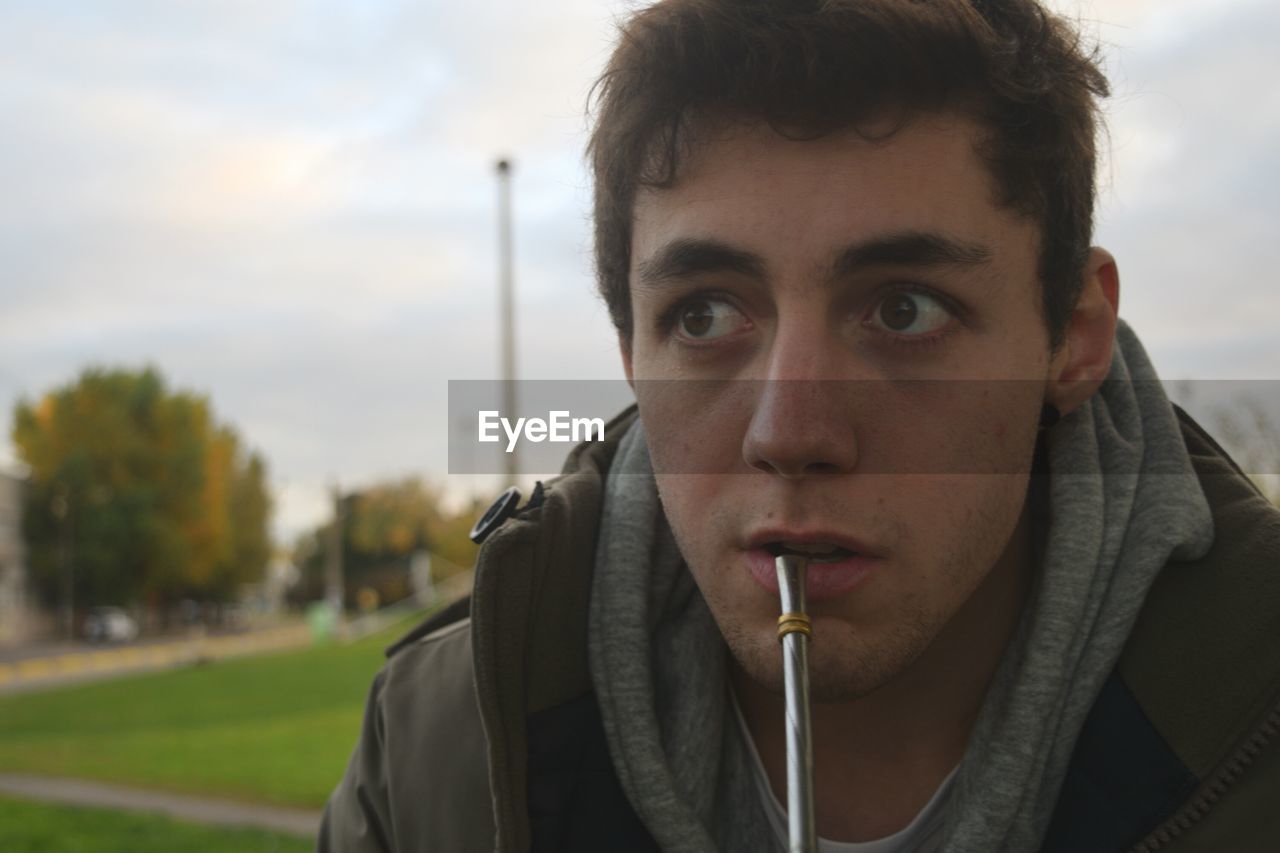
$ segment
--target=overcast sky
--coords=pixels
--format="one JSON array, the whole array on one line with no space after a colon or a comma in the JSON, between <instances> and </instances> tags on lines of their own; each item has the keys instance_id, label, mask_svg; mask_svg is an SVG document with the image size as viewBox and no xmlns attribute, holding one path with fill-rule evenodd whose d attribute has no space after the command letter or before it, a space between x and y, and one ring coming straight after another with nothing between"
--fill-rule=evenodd
<instances>
[{"instance_id":1,"label":"overcast sky","mask_svg":"<svg viewBox=\"0 0 1280 853\"><path fill-rule=\"evenodd\" d=\"M414 473L444 481L447 380L493 378L497 371L494 159L515 157L519 363L521 378L615 378L621 375L607 318L592 293L588 182L582 161L585 96L610 49L615 19L629 4L591 0L524 2L273 2L262 0L36 2L5 0L0 6L0 326L0 466L15 461L8 437L12 405L74 379L86 365L157 366L172 385L209 394L217 413L269 459L278 503L276 530L284 540L324 517L327 483L350 487ZM1118 255L1123 281L1122 314L1143 338L1165 378L1271 379L1280 363L1280 86L1280 5L1266 0L1063 0L1057 4L1103 41L1116 96L1109 105L1110 138L1096 241Z\"/></svg>"}]
</instances>

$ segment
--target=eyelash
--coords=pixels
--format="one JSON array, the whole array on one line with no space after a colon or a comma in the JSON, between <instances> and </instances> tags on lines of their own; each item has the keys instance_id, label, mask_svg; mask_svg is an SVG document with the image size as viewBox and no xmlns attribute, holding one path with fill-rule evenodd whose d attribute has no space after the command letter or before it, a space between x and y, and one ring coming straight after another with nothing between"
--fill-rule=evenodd
<instances>
[{"instance_id":1,"label":"eyelash","mask_svg":"<svg viewBox=\"0 0 1280 853\"><path fill-rule=\"evenodd\" d=\"M679 320L681 313L694 303L706 301L718 301L730 304L737 310L742 311L735 300L727 294L713 291L697 291L676 299L657 316L656 323L656 331L663 336L671 336ZM685 341L686 345L697 346L707 346L712 342L699 342Z\"/></svg>"},{"instance_id":2,"label":"eyelash","mask_svg":"<svg viewBox=\"0 0 1280 853\"><path fill-rule=\"evenodd\" d=\"M659 314L655 322L656 331L660 336L672 337L681 313L692 304L702 301L722 301L734 306L738 311L742 310L730 295L714 291L696 291L676 299ZM883 288L872 296L871 304L873 308L880 306L883 301L896 294L908 294L925 296L939 302L948 312L955 321L963 322L966 312L964 307L951 297L927 287L916 285L895 284ZM915 350L927 349L937 346L950 336L953 326L949 323L941 332L925 336L909 336L874 330L892 346ZM685 346L702 347L715 345L714 341L699 342L693 341L683 341ZM866 327L866 320L860 320L859 325Z\"/></svg>"},{"instance_id":3,"label":"eyelash","mask_svg":"<svg viewBox=\"0 0 1280 853\"><path fill-rule=\"evenodd\" d=\"M954 323L963 323L967 312L963 305L947 295L927 287L917 285L897 284L884 287L874 295L871 304L873 309L878 307L887 299L894 295L901 294L924 296L937 301L949 314L953 322L949 322L938 332L921 336L896 335L890 332L876 331L883 337L888 339L892 345L915 350L931 348L941 344L954 330ZM860 325L867 325L865 319Z\"/></svg>"}]
</instances>

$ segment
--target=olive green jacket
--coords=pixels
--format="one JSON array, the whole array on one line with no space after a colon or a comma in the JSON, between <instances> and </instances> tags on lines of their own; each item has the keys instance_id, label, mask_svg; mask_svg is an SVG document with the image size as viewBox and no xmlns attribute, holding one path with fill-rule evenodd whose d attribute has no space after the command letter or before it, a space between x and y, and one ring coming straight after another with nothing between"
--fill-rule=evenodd
<instances>
[{"instance_id":1,"label":"olive green jacket","mask_svg":"<svg viewBox=\"0 0 1280 853\"><path fill-rule=\"evenodd\" d=\"M563 476L537 489L529 502L496 530L480 552L473 596L434 616L387 652L390 658L371 689L361 737L345 775L329 800L317 849L342 853L524 851L532 845L528 719L592 693L587 660L587 608L605 473L632 413L610 423L604 442L575 449ZM1151 740L1183 779L1177 794L1151 812L1112 814L1143 773L1124 764L1127 736L1100 713L1076 746L1089 797L1060 803L1044 849L1086 853L1160 850L1172 853L1272 853L1280 849L1280 512L1266 502L1215 443L1189 418L1180 413L1186 444L1213 511L1216 531L1212 551L1195 562L1170 562L1153 587L1112 679ZM1053 835L1070 828L1070 838L1092 837L1088 851Z\"/></svg>"}]
</instances>

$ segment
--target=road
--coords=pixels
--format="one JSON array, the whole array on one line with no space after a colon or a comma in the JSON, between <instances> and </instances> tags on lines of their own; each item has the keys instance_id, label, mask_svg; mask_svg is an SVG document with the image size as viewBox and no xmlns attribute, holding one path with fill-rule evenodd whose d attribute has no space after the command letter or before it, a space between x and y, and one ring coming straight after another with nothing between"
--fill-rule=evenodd
<instances>
[{"instance_id":1,"label":"road","mask_svg":"<svg viewBox=\"0 0 1280 853\"><path fill-rule=\"evenodd\" d=\"M187 633L175 633L164 636L150 637L126 644L120 643L93 643L83 640L71 641L62 639L8 646L0 646L0 664L11 664L26 660L45 658L52 658L68 654L81 654L111 649L142 648L192 639L196 636L194 632Z\"/></svg>"},{"instance_id":2,"label":"road","mask_svg":"<svg viewBox=\"0 0 1280 853\"><path fill-rule=\"evenodd\" d=\"M197 663L304 646L312 640L309 629L302 623L291 623L281 626L232 634L161 638L120 645L96 645L62 642L7 649L0 653L0 695L50 688L71 683L108 678L130 673L158 670Z\"/></svg>"}]
</instances>

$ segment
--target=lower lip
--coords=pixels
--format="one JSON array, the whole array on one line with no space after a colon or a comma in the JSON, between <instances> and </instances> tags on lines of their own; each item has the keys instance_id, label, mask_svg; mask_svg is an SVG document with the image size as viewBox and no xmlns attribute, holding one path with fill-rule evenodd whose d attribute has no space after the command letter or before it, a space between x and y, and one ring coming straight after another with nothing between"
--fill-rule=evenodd
<instances>
[{"instance_id":1,"label":"lower lip","mask_svg":"<svg viewBox=\"0 0 1280 853\"><path fill-rule=\"evenodd\" d=\"M814 602L826 600L845 595L863 583L880 562L879 558L860 555L855 555L833 562L820 562L810 559L805 576L805 593L807 601ZM775 597L780 595L775 556L766 550L758 548L746 552L749 572L758 584Z\"/></svg>"}]
</instances>

